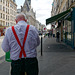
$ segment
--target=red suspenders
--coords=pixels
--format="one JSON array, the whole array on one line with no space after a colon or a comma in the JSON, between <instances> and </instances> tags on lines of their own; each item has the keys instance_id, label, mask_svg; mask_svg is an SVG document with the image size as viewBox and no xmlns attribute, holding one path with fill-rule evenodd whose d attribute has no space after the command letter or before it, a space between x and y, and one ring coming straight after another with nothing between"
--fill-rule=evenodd
<instances>
[{"instance_id":1,"label":"red suspenders","mask_svg":"<svg viewBox=\"0 0 75 75\"><path fill-rule=\"evenodd\" d=\"M24 49L24 45L26 41L27 36L29 28L30 25L27 25L27 26L24 38L23 45L22 47L18 37L14 28L14 26L12 26L12 30L15 37L18 43L21 48L21 49L20 53L19 58L22 58L22 52L25 58L26 56L26 54Z\"/></svg>"}]
</instances>

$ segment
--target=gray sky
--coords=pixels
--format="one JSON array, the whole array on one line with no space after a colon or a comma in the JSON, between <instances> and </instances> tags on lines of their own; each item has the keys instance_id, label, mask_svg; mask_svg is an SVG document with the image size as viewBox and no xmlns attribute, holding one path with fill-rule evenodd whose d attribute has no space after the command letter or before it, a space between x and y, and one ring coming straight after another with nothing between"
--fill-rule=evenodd
<instances>
[{"instance_id":1,"label":"gray sky","mask_svg":"<svg viewBox=\"0 0 75 75\"><path fill-rule=\"evenodd\" d=\"M44 21L51 16L51 12L52 4L53 0L31 0L31 5L34 11L35 13L36 11L36 19L43 24L47 23ZM18 6L19 9L21 5L23 5L25 0L16 0L16 3ZM50 26L49 25L49 27L50 27Z\"/></svg>"}]
</instances>

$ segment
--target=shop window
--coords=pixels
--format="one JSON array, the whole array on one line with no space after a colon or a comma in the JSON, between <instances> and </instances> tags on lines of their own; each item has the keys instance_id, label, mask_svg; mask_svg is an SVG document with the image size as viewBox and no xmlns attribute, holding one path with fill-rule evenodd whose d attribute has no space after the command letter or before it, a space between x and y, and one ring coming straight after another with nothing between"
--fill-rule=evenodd
<instances>
[{"instance_id":1,"label":"shop window","mask_svg":"<svg viewBox=\"0 0 75 75\"><path fill-rule=\"evenodd\" d=\"M70 41L71 41L72 30L71 25L71 15L67 17L64 22L63 31L63 39Z\"/></svg>"},{"instance_id":2,"label":"shop window","mask_svg":"<svg viewBox=\"0 0 75 75\"><path fill-rule=\"evenodd\" d=\"M71 40L71 21L68 21L68 32L67 36L68 40Z\"/></svg>"}]
</instances>

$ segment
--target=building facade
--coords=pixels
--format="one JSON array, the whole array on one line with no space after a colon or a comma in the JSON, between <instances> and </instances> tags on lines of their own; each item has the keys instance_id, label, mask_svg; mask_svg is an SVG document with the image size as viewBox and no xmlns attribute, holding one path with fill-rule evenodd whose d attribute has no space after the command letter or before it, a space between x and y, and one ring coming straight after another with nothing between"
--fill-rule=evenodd
<instances>
[{"instance_id":1,"label":"building facade","mask_svg":"<svg viewBox=\"0 0 75 75\"><path fill-rule=\"evenodd\" d=\"M10 0L9 5L10 3L9 8L9 15L10 13L9 22L9 26L12 26L16 24L15 19L15 17L17 13L17 6L15 2L15 0Z\"/></svg>"},{"instance_id":2,"label":"building facade","mask_svg":"<svg viewBox=\"0 0 75 75\"><path fill-rule=\"evenodd\" d=\"M0 31L2 34L3 35L2 31L3 33L7 26L8 27L14 25L15 25L15 21L13 20L15 20L15 16L17 12L17 5L15 3L14 4L15 0L14 1L13 3L13 1L11 0L0 0Z\"/></svg>"}]
</instances>

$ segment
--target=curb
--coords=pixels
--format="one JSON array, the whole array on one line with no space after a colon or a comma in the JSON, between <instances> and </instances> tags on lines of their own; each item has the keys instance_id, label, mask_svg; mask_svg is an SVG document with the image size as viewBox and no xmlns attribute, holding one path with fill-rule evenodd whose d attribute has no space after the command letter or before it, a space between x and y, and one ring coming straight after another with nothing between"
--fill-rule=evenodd
<instances>
[{"instance_id":1,"label":"curb","mask_svg":"<svg viewBox=\"0 0 75 75\"><path fill-rule=\"evenodd\" d=\"M5 55L1 57L0 58L0 64L5 61Z\"/></svg>"}]
</instances>

